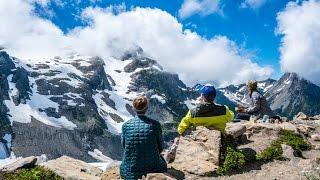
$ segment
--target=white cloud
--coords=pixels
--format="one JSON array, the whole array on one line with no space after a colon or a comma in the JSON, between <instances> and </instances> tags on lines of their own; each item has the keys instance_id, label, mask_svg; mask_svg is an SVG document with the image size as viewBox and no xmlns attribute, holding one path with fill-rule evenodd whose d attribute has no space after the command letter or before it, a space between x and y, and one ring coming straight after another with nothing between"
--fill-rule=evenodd
<instances>
[{"instance_id":1,"label":"white cloud","mask_svg":"<svg viewBox=\"0 0 320 180\"><path fill-rule=\"evenodd\" d=\"M48 20L45 20L35 16L33 12L34 8L31 4L24 1L11 0L9 1L0 1L0 21L2 24L0 28L0 45L4 46L18 56L26 57L43 56L52 55L60 52L59 48L63 47L66 41L62 31Z\"/></svg>"},{"instance_id":2,"label":"white cloud","mask_svg":"<svg viewBox=\"0 0 320 180\"><path fill-rule=\"evenodd\" d=\"M259 9L261 7L267 3L267 0L245 0L245 1L241 3L240 7L243 8Z\"/></svg>"},{"instance_id":3,"label":"white cloud","mask_svg":"<svg viewBox=\"0 0 320 180\"><path fill-rule=\"evenodd\" d=\"M30 3L36 3L41 6L45 8L49 6L49 5L53 3L54 4L58 6L62 7L64 4L62 0L24 0ZM74 0L76 1L78 0Z\"/></svg>"},{"instance_id":4,"label":"white cloud","mask_svg":"<svg viewBox=\"0 0 320 180\"><path fill-rule=\"evenodd\" d=\"M65 35L60 29L51 22L38 17L33 12L33 5L19 0L13 0L9 1L0 1L0 21L7 26L0 26L0 45L5 46L12 55L24 58L36 58L60 55L68 51L76 51L88 55L99 55L105 57L114 56L136 45L141 47L169 71L178 73L183 80L190 86L197 82L211 82L215 79L219 85L225 85L231 83L240 83L245 81L250 78L263 79L269 77L272 72L271 67L261 66L251 60L246 56L242 55L243 51L235 43L224 36L216 36L211 39L207 39L189 30L183 30L183 26L176 18L164 11L158 9L142 8L138 8L123 12L113 13L119 8L115 7L103 9L99 8L88 8L82 13L82 18L88 22L88 26L75 28Z\"/></svg>"},{"instance_id":5,"label":"white cloud","mask_svg":"<svg viewBox=\"0 0 320 180\"><path fill-rule=\"evenodd\" d=\"M203 16L206 16L215 13L222 13L221 5L221 1L219 0L184 0L184 1L180 9L179 10L179 17L183 19L186 18L187 18L195 14L199 14Z\"/></svg>"},{"instance_id":6,"label":"white cloud","mask_svg":"<svg viewBox=\"0 0 320 180\"><path fill-rule=\"evenodd\" d=\"M305 1L301 4L297 2L292 2L287 4L286 8L282 12L278 13L277 18L278 23L277 32L278 34L282 35L280 51L281 53L281 59L280 63L283 71L290 72L296 72L306 78L318 84L320 84L320 24L320 1L311 0L309 1Z\"/></svg>"}]
</instances>

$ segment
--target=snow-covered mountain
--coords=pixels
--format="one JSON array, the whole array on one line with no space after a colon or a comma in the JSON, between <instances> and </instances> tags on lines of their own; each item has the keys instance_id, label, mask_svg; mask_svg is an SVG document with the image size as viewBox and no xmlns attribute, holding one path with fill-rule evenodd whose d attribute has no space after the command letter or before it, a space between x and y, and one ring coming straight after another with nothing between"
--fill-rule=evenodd
<instances>
[{"instance_id":1,"label":"snow-covered mountain","mask_svg":"<svg viewBox=\"0 0 320 180\"><path fill-rule=\"evenodd\" d=\"M221 96L223 96L225 97L234 104L237 104L245 106L248 104L248 90L246 86L246 84L242 84L238 85L230 85L224 88L220 88L219 90L221 94ZM271 88L272 88L276 81L277 80L270 79L266 79L268 80L260 81L258 83L258 88L261 93L265 93Z\"/></svg>"},{"instance_id":2,"label":"snow-covered mountain","mask_svg":"<svg viewBox=\"0 0 320 180\"><path fill-rule=\"evenodd\" d=\"M122 124L134 116L131 104L133 99L140 94L145 94L150 100L148 115L162 123L166 139L175 137L177 125L189 108L193 107L199 94L187 86L179 79L178 75L167 72L154 60L146 55L141 48L125 52L122 56L105 58L85 56L74 53L64 57L59 57L36 59L18 59L7 54L4 50L0 50L0 157L8 156L12 152L17 156L25 156L46 154L49 159L55 158L62 155L66 155L89 162L95 161L97 156L95 152L114 159L120 159L122 155L120 136ZM282 115L287 115L291 117L301 110L309 115L320 114L319 108L320 92L319 87L293 74L286 74L278 81L270 79L259 82L260 91L265 94L273 109ZM232 109L236 104L247 104L247 87L243 84L238 86L231 85L225 88L218 89L217 103L229 105Z\"/></svg>"},{"instance_id":3,"label":"snow-covered mountain","mask_svg":"<svg viewBox=\"0 0 320 180\"><path fill-rule=\"evenodd\" d=\"M122 124L134 116L131 105L133 98L140 94L146 94L150 99L149 116L163 123L167 133L175 132L173 128L188 109L187 105L191 104L197 95L182 82L177 75L163 71L162 67L154 60L146 56L140 47L135 50L129 51L119 58L109 58L91 57L74 54L64 57L60 57L26 60L12 57L4 51L0 51L0 114L1 118L0 125L0 137L13 137L7 138L15 155L22 156L47 154L48 158L54 158L64 154L87 161L95 161L89 152L93 152L96 148L105 155L118 160L122 154L122 149L119 136Z\"/></svg>"}]
</instances>

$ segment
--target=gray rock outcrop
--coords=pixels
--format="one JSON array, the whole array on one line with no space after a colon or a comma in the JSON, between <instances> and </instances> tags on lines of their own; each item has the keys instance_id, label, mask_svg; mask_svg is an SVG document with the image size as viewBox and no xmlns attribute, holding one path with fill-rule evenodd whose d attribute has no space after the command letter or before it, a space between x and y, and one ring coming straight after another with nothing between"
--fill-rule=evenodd
<instances>
[{"instance_id":1,"label":"gray rock outcrop","mask_svg":"<svg viewBox=\"0 0 320 180\"><path fill-rule=\"evenodd\" d=\"M178 170L192 174L195 174L201 176L205 176L212 175L215 171L219 165L219 160L221 141L221 133L215 130L211 130L205 127L196 127L196 130L192 131L188 134L180 138L179 145L177 150L176 157L175 161L170 165Z\"/></svg>"},{"instance_id":2,"label":"gray rock outcrop","mask_svg":"<svg viewBox=\"0 0 320 180\"><path fill-rule=\"evenodd\" d=\"M37 161L37 157L33 156L28 157L19 159L18 159L12 163L9 164L5 166L0 169L0 172L10 172L14 171L18 169L25 168L31 168L35 166Z\"/></svg>"},{"instance_id":3,"label":"gray rock outcrop","mask_svg":"<svg viewBox=\"0 0 320 180\"><path fill-rule=\"evenodd\" d=\"M13 149L12 149L16 156L26 157L31 155L35 155L39 156L43 154L47 155L48 159L53 159L65 155L89 162L97 161L88 155L88 151L92 151L91 147L99 149L106 155L115 159L120 159L122 155L122 147L120 143L120 137L115 135L103 136L104 137L91 136L91 137L85 134L78 130L69 130L61 128L58 128L46 125L36 120L32 120L31 123L23 123L13 122L13 131L15 135L15 139L12 144ZM88 138L92 138L89 142Z\"/></svg>"},{"instance_id":4,"label":"gray rock outcrop","mask_svg":"<svg viewBox=\"0 0 320 180\"><path fill-rule=\"evenodd\" d=\"M100 180L101 178L102 170L98 168L88 164L82 161L68 157L69 156L62 156L62 157L43 163L42 165L65 179L76 180Z\"/></svg>"}]
</instances>

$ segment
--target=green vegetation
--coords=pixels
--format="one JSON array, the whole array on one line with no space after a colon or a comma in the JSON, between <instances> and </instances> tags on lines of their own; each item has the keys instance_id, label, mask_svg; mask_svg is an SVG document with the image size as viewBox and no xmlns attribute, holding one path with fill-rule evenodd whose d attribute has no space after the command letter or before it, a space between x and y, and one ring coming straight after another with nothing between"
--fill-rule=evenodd
<instances>
[{"instance_id":1,"label":"green vegetation","mask_svg":"<svg viewBox=\"0 0 320 180\"><path fill-rule=\"evenodd\" d=\"M229 173L234 170L240 170L243 168L247 161L245 154L237 149L236 146L237 146L234 138L231 137L233 136L226 135L222 135L221 138L222 138L222 142L220 158L220 162L222 162L222 165L218 167L217 173L220 175L224 175Z\"/></svg>"},{"instance_id":2,"label":"green vegetation","mask_svg":"<svg viewBox=\"0 0 320 180\"><path fill-rule=\"evenodd\" d=\"M233 170L239 170L243 168L246 162L246 158L244 154L236 149L231 147L227 147L226 155L224 161L223 165L218 168L217 172L219 175L223 175L228 173L232 171Z\"/></svg>"},{"instance_id":3,"label":"green vegetation","mask_svg":"<svg viewBox=\"0 0 320 180\"><path fill-rule=\"evenodd\" d=\"M308 150L312 147L311 146L308 142L305 141L301 135L297 134L293 131L283 130L281 130L279 139L284 143L292 147L294 150L297 156L302 157L302 151Z\"/></svg>"},{"instance_id":4,"label":"green vegetation","mask_svg":"<svg viewBox=\"0 0 320 180\"><path fill-rule=\"evenodd\" d=\"M52 171L42 167L38 166L35 167L30 169L23 169L17 170L13 172L3 173L2 176L0 174L0 178L2 178L5 180L62 180L63 178L57 175L53 172Z\"/></svg>"},{"instance_id":5,"label":"green vegetation","mask_svg":"<svg viewBox=\"0 0 320 180\"><path fill-rule=\"evenodd\" d=\"M282 152L281 142L278 138L277 140L273 142L270 146L262 151L256 155L256 160L261 161L267 162L271 161L275 159L280 159L282 155L283 151Z\"/></svg>"},{"instance_id":6,"label":"green vegetation","mask_svg":"<svg viewBox=\"0 0 320 180\"><path fill-rule=\"evenodd\" d=\"M302 151L308 150L312 146L305 141L301 135L297 134L293 131L284 130L280 130L279 138L273 142L270 146L261 152L256 155L256 159L259 161L269 162L275 159L281 159L281 156L283 152L281 146L281 144L286 144L292 147L294 151L297 156L302 157Z\"/></svg>"},{"instance_id":7,"label":"green vegetation","mask_svg":"<svg viewBox=\"0 0 320 180\"><path fill-rule=\"evenodd\" d=\"M253 161L268 162L276 159L281 160L283 151L281 145L282 144L286 144L292 147L296 155L302 157L302 151L310 149L310 144L304 140L302 136L292 131L285 130L281 130L277 139L267 148L256 155L255 159L251 158ZM240 170L250 161L250 157L245 153L241 151L237 150L235 140L230 136L222 136L222 145L220 158L220 162L223 164L218 168L217 173L220 175L224 175L229 173L235 170Z\"/></svg>"}]
</instances>

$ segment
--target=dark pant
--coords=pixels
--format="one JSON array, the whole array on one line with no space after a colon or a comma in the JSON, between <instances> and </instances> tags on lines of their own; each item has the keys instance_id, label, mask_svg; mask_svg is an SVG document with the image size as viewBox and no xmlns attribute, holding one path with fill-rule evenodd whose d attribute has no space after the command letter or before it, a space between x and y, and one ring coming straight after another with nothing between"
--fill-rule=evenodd
<instances>
[{"instance_id":1,"label":"dark pant","mask_svg":"<svg viewBox=\"0 0 320 180\"><path fill-rule=\"evenodd\" d=\"M250 116L252 115L245 113L238 113L235 118L235 121L240 120L248 120L249 121L250 120Z\"/></svg>"}]
</instances>

